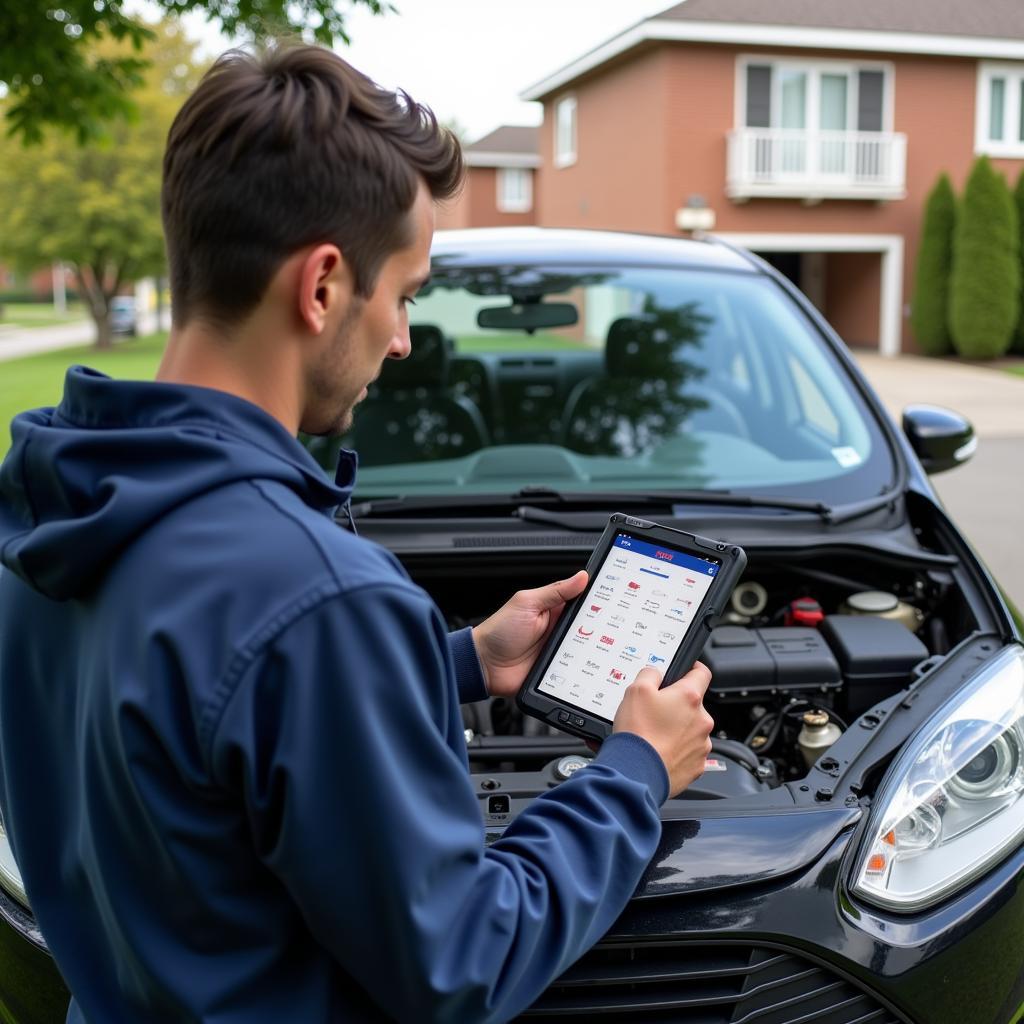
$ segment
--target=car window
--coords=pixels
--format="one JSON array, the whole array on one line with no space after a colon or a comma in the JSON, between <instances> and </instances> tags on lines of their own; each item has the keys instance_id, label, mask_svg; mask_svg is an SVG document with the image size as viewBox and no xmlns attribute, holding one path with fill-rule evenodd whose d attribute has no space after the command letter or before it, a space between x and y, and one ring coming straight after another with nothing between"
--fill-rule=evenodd
<instances>
[{"instance_id":1,"label":"car window","mask_svg":"<svg viewBox=\"0 0 1024 1024\"><path fill-rule=\"evenodd\" d=\"M510 492L535 484L564 489L724 488L813 495L836 502L877 495L893 477L891 459L876 422L824 340L791 297L769 277L755 273L693 269L528 266L446 267L441 260L411 311L412 354L406 361L389 361L357 411L346 443L360 452L360 494Z\"/></svg>"}]
</instances>

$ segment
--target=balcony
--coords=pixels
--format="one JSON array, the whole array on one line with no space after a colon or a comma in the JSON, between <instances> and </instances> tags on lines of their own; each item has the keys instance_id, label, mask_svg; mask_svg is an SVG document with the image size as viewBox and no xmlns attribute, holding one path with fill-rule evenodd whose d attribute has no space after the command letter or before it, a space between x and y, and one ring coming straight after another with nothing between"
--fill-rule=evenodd
<instances>
[{"instance_id":1,"label":"balcony","mask_svg":"<svg viewBox=\"0 0 1024 1024\"><path fill-rule=\"evenodd\" d=\"M905 198L906 135L899 133L746 128L728 134L727 195L736 202L759 197L797 198L809 203L830 199L891 200Z\"/></svg>"}]
</instances>

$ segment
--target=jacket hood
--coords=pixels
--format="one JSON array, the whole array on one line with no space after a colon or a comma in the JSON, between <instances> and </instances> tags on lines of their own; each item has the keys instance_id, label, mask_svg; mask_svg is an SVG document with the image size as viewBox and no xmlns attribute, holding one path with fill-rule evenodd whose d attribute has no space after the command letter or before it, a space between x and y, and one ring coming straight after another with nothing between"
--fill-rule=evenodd
<instances>
[{"instance_id":1,"label":"jacket hood","mask_svg":"<svg viewBox=\"0 0 1024 1024\"><path fill-rule=\"evenodd\" d=\"M154 521L201 493L235 482L256 478L280 482L300 494L306 503L327 513L348 500L355 481L355 454L343 450L334 483L295 438L272 416L248 401L214 389L156 382L117 381L89 368L74 365L67 372L61 405L22 413L11 422L12 447L0 467L0 563L49 598L64 600L87 592L120 551Z\"/></svg>"}]
</instances>

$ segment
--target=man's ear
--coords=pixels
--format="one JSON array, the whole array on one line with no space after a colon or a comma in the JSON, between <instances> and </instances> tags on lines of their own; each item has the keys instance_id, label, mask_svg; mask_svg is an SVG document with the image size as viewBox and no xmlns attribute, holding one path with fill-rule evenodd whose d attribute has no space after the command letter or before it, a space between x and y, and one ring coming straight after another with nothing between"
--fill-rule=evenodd
<instances>
[{"instance_id":1,"label":"man's ear","mask_svg":"<svg viewBox=\"0 0 1024 1024\"><path fill-rule=\"evenodd\" d=\"M308 251L299 268L298 313L303 323L312 334L319 335L329 320L338 320L339 306L348 306L353 296L353 282L349 269L336 245L323 243Z\"/></svg>"}]
</instances>

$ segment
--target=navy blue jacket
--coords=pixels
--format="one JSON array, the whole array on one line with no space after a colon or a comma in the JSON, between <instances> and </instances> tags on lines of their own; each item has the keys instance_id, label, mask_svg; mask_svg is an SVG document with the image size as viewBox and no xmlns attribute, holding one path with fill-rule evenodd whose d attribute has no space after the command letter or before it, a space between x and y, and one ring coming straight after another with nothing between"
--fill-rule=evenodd
<instances>
[{"instance_id":1,"label":"navy blue jacket","mask_svg":"<svg viewBox=\"0 0 1024 1024\"><path fill-rule=\"evenodd\" d=\"M336 526L330 514L350 493L355 459L344 459L334 484L283 427L256 406L215 390L158 383L118 382L77 366L68 372L62 404L15 418L12 447L0 470L0 803L35 916L74 995L68 1020L161 1022L502 1021L518 1013L609 927L629 899L657 845L668 778L654 750L636 735L613 735L592 765L536 801L488 848L469 775L459 701L486 696L470 631L449 635L439 610L387 551Z\"/></svg>"}]
</instances>

